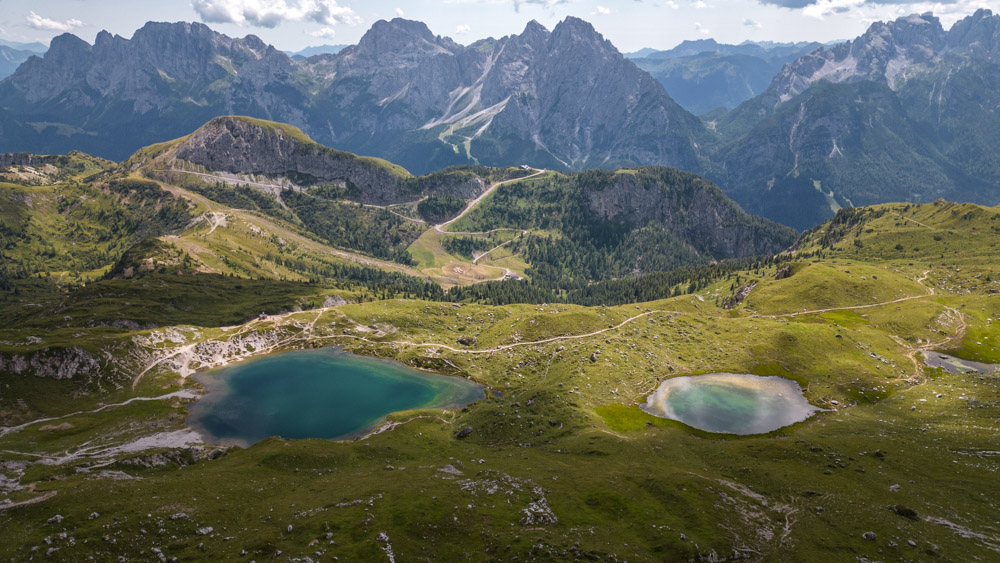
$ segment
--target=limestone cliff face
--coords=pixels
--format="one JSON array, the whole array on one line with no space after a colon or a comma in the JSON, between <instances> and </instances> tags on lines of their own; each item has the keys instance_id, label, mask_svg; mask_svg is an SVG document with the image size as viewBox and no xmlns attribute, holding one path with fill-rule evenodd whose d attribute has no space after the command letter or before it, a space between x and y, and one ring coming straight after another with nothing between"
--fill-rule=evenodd
<instances>
[{"instance_id":1,"label":"limestone cliff face","mask_svg":"<svg viewBox=\"0 0 1000 563\"><path fill-rule=\"evenodd\" d=\"M601 219L621 221L639 225L652 221L688 241L701 253L719 259L774 254L788 247L795 239L794 231L758 217L750 216L729 199L713 184L699 177L673 169L652 167L639 169L636 173L622 172L601 173L605 181L590 182L586 194L591 212Z\"/></svg>"},{"instance_id":2,"label":"limestone cliff face","mask_svg":"<svg viewBox=\"0 0 1000 563\"><path fill-rule=\"evenodd\" d=\"M853 82L865 80L881 82L893 87L903 82L906 78L927 68L947 45L946 33L937 18L930 14L907 16L888 23L876 22L863 35L852 41L839 44L829 48L820 48L788 64L774 80L770 90L776 101L787 101L819 80L834 82Z\"/></svg>"},{"instance_id":3,"label":"limestone cliff face","mask_svg":"<svg viewBox=\"0 0 1000 563\"><path fill-rule=\"evenodd\" d=\"M174 158L205 167L208 171L260 175L275 177L304 177L315 183L331 183L352 182L361 192L365 200L371 202L393 201L401 190L405 177L390 170L387 166L360 159L354 155L333 150L298 136L288 130L269 124L238 118L223 117L215 119L197 131L177 148Z\"/></svg>"},{"instance_id":4,"label":"limestone cliff face","mask_svg":"<svg viewBox=\"0 0 1000 563\"><path fill-rule=\"evenodd\" d=\"M28 153L5 153L0 155L0 167L21 166L37 166L46 164L49 157L40 156Z\"/></svg>"},{"instance_id":5,"label":"limestone cliff face","mask_svg":"<svg viewBox=\"0 0 1000 563\"><path fill-rule=\"evenodd\" d=\"M100 362L94 357L80 348L72 347L68 348L47 348L39 351L20 354L0 355L0 373L11 373L17 375L29 375L57 379L68 379L80 376L88 377L98 375L101 370Z\"/></svg>"}]
</instances>

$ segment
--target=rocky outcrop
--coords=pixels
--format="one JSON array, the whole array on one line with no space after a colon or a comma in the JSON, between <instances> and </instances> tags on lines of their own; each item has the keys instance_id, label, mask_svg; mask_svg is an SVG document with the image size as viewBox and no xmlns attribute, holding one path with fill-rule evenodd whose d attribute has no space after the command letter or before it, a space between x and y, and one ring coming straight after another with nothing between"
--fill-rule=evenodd
<instances>
[{"instance_id":1,"label":"rocky outcrop","mask_svg":"<svg viewBox=\"0 0 1000 563\"><path fill-rule=\"evenodd\" d=\"M345 198L365 203L382 205L414 200L431 193L471 199L479 195L485 187L482 180L471 173L458 171L439 173L415 179L405 170L388 162L335 150L312 141L300 130L288 125L250 118L226 116L214 119L189 136L182 139L166 153L169 168L188 170L191 164L208 173L226 173L218 179L233 183L240 183L240 178L248 177L276 179L274 183L302 188L321 185L337 185L346 187Z\"/></svg>"},{"instance_id":2,"label":"rocky outcrop","mask_svg":"<svg viewBox=\"0 0 1000 563\"><path fill-rule=\"evenodd\" d=\"M731 295L723 299L721 304L722 308L728 310L733 309L742 303L746 299L757 284L756 280L744 284Z\"/></svg>"},{"instance_id":3,"label":"rocky outcrop","mask_svg":"<svg viewBox=\"0 0 1000 563\"><path fill-rule=\"evenodd\" d=\"M44 165L48 157L43 157L29 153L5 153L0 155L0 168L4 168L12 166L33 166Z\"/></svg>"},{"instance_id":4,"label":"rocky outcrop","mask_svg":"<svg viewBox=\"0 0 1000 563\"><path fill-rule=\"evenodd\" d=\"M215 118L182 142L175 152L175 159L201 166L209 171L291 178L304 185L327 184L350 184L360 192L362 201L376 203L395 202L401 194L408 175L390 165L328 148L311 141L298 130L272 123L236 117Z\"/></svg>"},{"instance_id":5,"label":"rocky outcrop","mask_svg":"<svg viewBox=\"0 0 1000 563\"><path fill-rule=\"evenodd\" d=\"M57 379L69 379L79 376L94 376L99 375L101 368L99 360L80 348L71 347L67 348L48 348L32 352L27 352L20 354L0 354L0 373L10 373L16 375L29 375Z\"/></svg>"}]
</instances>

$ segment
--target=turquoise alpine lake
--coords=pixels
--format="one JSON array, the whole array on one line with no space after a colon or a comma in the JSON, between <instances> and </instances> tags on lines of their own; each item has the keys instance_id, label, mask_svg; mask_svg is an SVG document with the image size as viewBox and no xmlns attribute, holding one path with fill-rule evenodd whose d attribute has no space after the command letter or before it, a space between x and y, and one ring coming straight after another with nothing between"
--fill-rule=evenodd
<instances>
[{"instance_id":1,"label":"turquoise alpine lake","mask_svg":"<svg viewBox=\"0 0 1000 563\"><path fill-rule=\"evenodd\" d=\"M694 428L709 432L745 435L766 433L805 420L822 409L811 405L804 396L801 387L794 381L781 377L723 373L676 377L663 382L642 407L649 414L678 421Z\"/></svg>"},{"instance_id":2,"label":"turquoise alpine lake","mask_svg":"<svg viewBox=\"0 0 1000 563\"><path fill-rule=\"evenodd\" d=\"M460 407L484 397L483 387L461 378L421 372L396 362L352 355L336 349L285 352L197 374L194 378L206 388L206 394L190 406L189 425L201 433L207 442L247 446L272 436L294 439L316 438L335 439L355 437L371 429L390 413L414 409Z\"/></svg>"}]
</instances>

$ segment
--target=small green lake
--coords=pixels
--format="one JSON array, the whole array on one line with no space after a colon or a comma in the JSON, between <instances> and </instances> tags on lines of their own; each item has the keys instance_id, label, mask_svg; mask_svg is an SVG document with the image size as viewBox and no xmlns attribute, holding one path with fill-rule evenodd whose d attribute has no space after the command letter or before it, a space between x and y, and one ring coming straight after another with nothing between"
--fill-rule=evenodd
<instances>
[{"instance_id":1,"label":"small green lake","mask_svg":"<svg viewBox=\"0 0 1000 563\"><path fill-rule=\"evenodd\" d=\"M676 377L663 382L641 408L654 416L671 419L707 432L745 435L766 433L807 419L821 409L809 404L797 382L781 377L723 373Z\"/></svg>"},{"instance_id":2,"label":"small green lake","mask_svg":"<svg viewBox=\"0 0 1000 563\"><path fill-rule=\"evenodd\" d=\"M334 349L289 352L261 358L198 374L193 377L206 388L206 394L190 406L188 424L200 432L208 442L248 446L272 435L292 439L316 438L333 439L356 437L372 428L388 414L411 409L460 407L484 397L483 387L460 378L422 372L392 361L356 356Z\"/></svg>"}]
</instances>

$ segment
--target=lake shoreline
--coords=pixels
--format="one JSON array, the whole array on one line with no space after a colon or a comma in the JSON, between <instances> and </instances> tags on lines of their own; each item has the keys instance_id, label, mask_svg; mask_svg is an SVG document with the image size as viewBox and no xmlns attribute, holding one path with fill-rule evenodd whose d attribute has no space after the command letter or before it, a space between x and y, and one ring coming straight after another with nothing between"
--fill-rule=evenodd
<instances>
[{"instance_id":1,"label":"lake shoreline","mask_svg":"<svg viewBox=\"0 0 1000 563\"><path fill-rule=\"evenodd\" d=\"M468 379L415 369L395 360L352 354L339 347L326 347L258 356L251 361L203 371L191 378L206 390L200 399L189 404L185 424L214 443L246 447L272 436L294 439L318 438L333 441L352 441L381 431L389 416L403 412L429 409L443 411L460 408L485 397L485 386Z\"/></svg>"},{"instance_id":2,"label":"lake shoreline","mask_svg":"<svg viewBox=\"0 0 1000 563\"><path fill-rule=\"evenodd\" d=\"M726 373L712 373L699 375L675 377L662 381L639 408L648 414L675 421L697 430L710 433L743 436L769 433L807 420L816 414L825 410L808 402L800 385L795 381L784 377Z\"/></svg>"}]
</instances>

